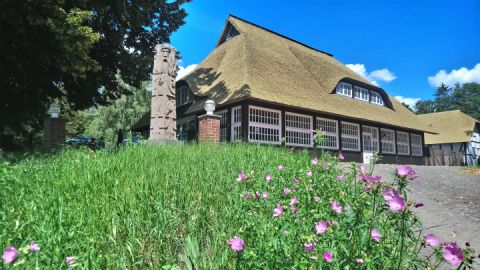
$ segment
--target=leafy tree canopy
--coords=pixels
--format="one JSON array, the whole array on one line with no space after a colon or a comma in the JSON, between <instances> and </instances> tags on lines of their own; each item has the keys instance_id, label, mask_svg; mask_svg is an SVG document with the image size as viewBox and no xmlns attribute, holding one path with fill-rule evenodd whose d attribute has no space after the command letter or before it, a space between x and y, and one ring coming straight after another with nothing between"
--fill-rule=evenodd
<instances>
[{"instance_id":1,"label":"leafy tree canopy","mask_svg":"<svg viewBox=\"0 0 480 270\"><path fill-rule=\"evenodd\" d=\"M180 4L189 1L145 0L140 1L108 0L31 0L27 1L5 0L0 2L0 64L0 137L9 132L13 134L26 134L40 130L49 103L53 101L62 102L68 109L75 110L87 108L95 104L103 104L116 99L129 91L124 87L120 87L116 76L120 75L127 84L139 86L142 81L147 80L152 67L154 48L156 44L169 42L169 36L182 25L187 14Z\"/></svg>"},{"instance_id":2,"label":"leafy tree canopy","mask_svg":"<svg viewBox=\"0 0 480 270\"><path fill-rule=\"evenodd\" d=\"M434 95L436 97L432 100L428 100L420 101L415 104L415 109L417 114L421 114L454 110L459 110L477 119L480 119L480 84L476 83L467 83L462 85L458 84L451 89L443 84L438 87Z\"/></svg>"}]
</instances>

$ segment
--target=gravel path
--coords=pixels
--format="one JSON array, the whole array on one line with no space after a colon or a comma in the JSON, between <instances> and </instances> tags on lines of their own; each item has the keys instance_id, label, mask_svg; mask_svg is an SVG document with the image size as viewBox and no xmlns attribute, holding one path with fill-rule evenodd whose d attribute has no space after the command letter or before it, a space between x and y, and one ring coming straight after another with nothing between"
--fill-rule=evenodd
<instances>
[{"instance_id":1,"label":"gravel path","mask_svg":"<svg viewBox=\"0 0 480 270\"><path fill-rule=\"evenodd\" d=\"M414 209L421 219L425 228L429 228L425 232L431 232L437 235L441 241L455 241L463 247L468 240L476 250L480 252L480 176L463 172L463 167L441 167L413 166L420 176L409 185L412 192L411 198L418 202L423 202L426 206ZM382 165L375 166L374 175L381 175L386 179L391 179L391 174L398 165Z\"/></svg>"}]
</instances>

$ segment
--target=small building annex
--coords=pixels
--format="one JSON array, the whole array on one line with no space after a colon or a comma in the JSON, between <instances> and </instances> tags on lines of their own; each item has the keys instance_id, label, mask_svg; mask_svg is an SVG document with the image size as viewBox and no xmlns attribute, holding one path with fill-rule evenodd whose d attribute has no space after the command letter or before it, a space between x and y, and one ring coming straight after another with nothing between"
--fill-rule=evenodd
<instances>
[{"instance_id":1,"label":"small building annex","mask_svg":"<svg viewBox=\"0 0 480 270\"><path fill-rule=\"evenodd\" d=\"M429 126L436 134L430 133L425 135L425 143L429 148L461 153L463 157L462 165L478 165L480 158L480 122L459 110L424 114L418 115L419 119Z\"/></svg>"},{"instance_id":2,"label":"small building annex","mask_svg":"<svg viewBox=\"0 0 480 270\"><path fill-rule=\"evenodd\" d=\"M383 157L382 163L395 163L424 164L424 132L429 129L410 111L379 87L372 84L345 66L329 54L234 16L230 15L216 47L193 71L177 82L176 86L177 118L177 136L179 140L187 140L195 137L198 129L197 116L204 114L204 102L210 98L216 102L216 114L221 115L221 141L228 142L243 140L256 143L279 145L283 143L290 147L314 147L310 130L323 130L326 141L319 147L335 151L341 151L347 160L362 162L374 152L379 152ZM148 113L133 126L131 130L142 132L148 137L150 114Z\"/></svg>"}]
</instances>

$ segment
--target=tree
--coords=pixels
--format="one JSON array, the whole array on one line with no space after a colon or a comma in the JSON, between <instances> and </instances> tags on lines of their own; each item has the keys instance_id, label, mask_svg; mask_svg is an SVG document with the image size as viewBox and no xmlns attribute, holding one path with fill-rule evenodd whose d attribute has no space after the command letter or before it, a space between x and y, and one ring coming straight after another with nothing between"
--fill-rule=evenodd
<instances>
[{"instance_id":1,"label":"tree","mask_svg":"<svg viewBox=\"0 0 480 270\"><path fill-rule=\"evenodd\" d=\"M120 86L125 88L131 93L113 101L108 106L99 106L96 108L90 108L82 111L78 111L72 118L70 122L70 131L86 134L97 138L104 137L106 141L111 143L116 141L116 138L118 129L129 130L144 114L150 110L151 98L151 92L148 90L151 85L149 81L143 82L141 87L135 88L120 81Z\"/></svg>"},{"instance_id":2,"label":"tree","mask_svg":"<svg viewBox=\"0 0 480 270\"><path fill-rule=\"evenodd\" d=\"M138 87L142 81L147 80L152 67L154 48L156 44L169 42L169 36L182 25L187 14L180 6L184 1L152 0L135 1L105 0L33 0L27 1L5 0L0 2L0 64L0 137L6 133L25 136L41 129L42 121L50 102L55 101L67 104L69 109L76 110L87 108L95 104L106 104L126 94L128 90L119 86L116 76L120 75L125 82Z\"/></svg>"},{"instance_id":3,"label":"tree","mask_svg":"<svg viewBox=\"0 0 480 270\"><path fill-rule=\"evenodd\" d=\"M442 83L436 90L436 91L434 95L435 97L434 101L435 105L435 111L445 111L452 110L453 108L452 100L451 96L452 92L452 89Z\"/></svg>"},{"instance_id":4,"label":"tree","mask_svg":"<svg viewBox=\"0 0 480 270\"><path fill-rule=\"evenodd\" d=\"M480 119L480 84L476 83L467 83L462 85L458 85L454 88L453 93L451 98L455 108L460 110L469 115L477 119Z\"/></svg>"},{"instance_id":5,"label":"tree","mask_svg":"<svg viewBox=\"0 0 480 270\"><path fill-rule=\"evenodd\" d=\"M435 112L435 105L434 101L428 100L419 100L415 105L415 110L416 114L422 114L431 113Z\"/></svg>"}]
</instances>

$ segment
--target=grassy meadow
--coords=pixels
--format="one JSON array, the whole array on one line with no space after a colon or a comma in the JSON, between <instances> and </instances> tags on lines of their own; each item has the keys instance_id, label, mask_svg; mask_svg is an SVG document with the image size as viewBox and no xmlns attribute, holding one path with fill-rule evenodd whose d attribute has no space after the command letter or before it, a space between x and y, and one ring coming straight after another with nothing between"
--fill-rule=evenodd
<instances>
[{"instance_id":1,"label":"grassy meadow","mask_svg":"<svg viewBox=\"0 0 480 270\"><path fill-rule=\"evenodd\" d=\"M408 209L402 212L391 212L382 197L379 184L358 181L356 164L338 166L338 158L326 155L320 156L316 165L307 152L294 153L285 148L238 144L227 145L144 145L128 147L115 151L66 150L52 156L29 158L17 164L0 164L0 250L12 245L19 250L19 257L9 265L0 263L0 268L11 269L68 269L65 257L73 257L75 267L82 269L416 269L420 269L440 256L440 250L431 248L432 254L428 261L416 258L421 244L418 220ZM236 251L226 243L235 236L244 240L240 251ZM27 252L28 246L34 240L40 247L40 252ZM333 210L333 201L337 202L342 211ZM373 228L381 235L374 237ZM244 172L243 178L238 176L238 172Z\"/></svg>"}]
</instances>

